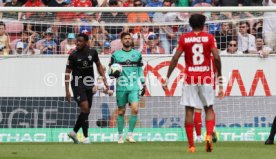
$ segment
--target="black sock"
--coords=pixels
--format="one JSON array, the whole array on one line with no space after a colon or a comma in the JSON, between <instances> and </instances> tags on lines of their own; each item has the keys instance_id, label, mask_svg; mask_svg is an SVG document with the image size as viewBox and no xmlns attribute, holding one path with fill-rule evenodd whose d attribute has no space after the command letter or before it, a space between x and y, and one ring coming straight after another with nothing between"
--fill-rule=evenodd
<instances>
[{"instance_id":1,"label":"black sock","mask_svg":"<svg viewBox=\"0 0 276 159\"><path fill-rule=\"evenodd\" d=\"M84 115L83 114L82 128L84 137L88 137L88 133L89 123L88 119L89 115L89 113L83 113Z\"/></svg>"},{"instance_id":2,"label":"black sock","mask_svg":"<svg viewBox=\"0 0 276 159\"><path fill-rule=\"evenodd\" d=\"M274 141L274 139L276 132L276 116L275 116L271 129L270 136L269 134L269 139Z\"/></svg>"},{"instance_id":3,"label":"black sock","mask_svg":"<svg viewBox=\"0 0 276 159\"><path fill-rule=\"evenodd\" d=\"M75 126L73 130L75 130L73 131L77 133L80 128L81 128L83 120L84 113L80 113L75 124Z\"/></svg>"}]
</instances>

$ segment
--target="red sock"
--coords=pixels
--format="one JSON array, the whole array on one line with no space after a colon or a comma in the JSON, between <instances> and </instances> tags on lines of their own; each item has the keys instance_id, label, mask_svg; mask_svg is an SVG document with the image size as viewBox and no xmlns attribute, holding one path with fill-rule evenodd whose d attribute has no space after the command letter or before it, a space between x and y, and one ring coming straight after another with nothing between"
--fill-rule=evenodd
<instances>
[{"instance_id":1,"label":"red sock","mask_svg":"<svg viewBox=\"0 0 276 159\"><path fill-rule=\"evenodd\" d=\"M197 137L198 136L202 135L201 134L202 120L201 116L201 112L195 112L194 115L194 124Z\"/></svg>"},{"instance_id":2,"label":"red sock","mask_svg":"<svg viewBox=\"0 0 276 159\"><path fill-rule=\"evenodd\" d=\"M214 120L210 120L206 121L206 127L207 135L210 136L212 135L214 126Z\"/></svg>"},{"instance_id":3,"label":"red sock","mask_svg":"<svg viewBox=\"0 0 276 159\"><path fill-rule=\"evenodd\" d=\"M185 123L185 128L188 141L189 145L189 147L194 147L193 134L193 123Z\"/></svg>"}]
</instances>

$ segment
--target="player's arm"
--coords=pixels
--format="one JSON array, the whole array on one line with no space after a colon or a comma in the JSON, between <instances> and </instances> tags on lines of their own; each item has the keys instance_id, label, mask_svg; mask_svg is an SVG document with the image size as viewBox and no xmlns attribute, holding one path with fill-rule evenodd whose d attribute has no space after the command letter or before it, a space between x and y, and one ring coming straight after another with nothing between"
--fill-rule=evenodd
<instances>
[{"instance_id":1,"label":"player's arm","mask_svg":"<svg viewBox=\"0 0 276 159\"><path fill-rule=\"evenodd\" d=\"M170 77L173 71L177 64L180 57L184 50L184 46L183 42L184 40L184 36L181 36L179 39L178 43L178 47L176 51L176 52L172 58L172 60L171 60L167 74L166 80L164 85L162 86L163 90L167 90L167 84L168 80Z\"/></svg>"},{"instance_id":2,"label":"player's arm","mask_svg":"<svg viewBox=\"0 0 276 159\"><path fill-rule=\"evenodd\" d=\"M215 66L217 71L219 86L219 91L218 95L220 99L224 96L223 91L223 85L221 69L221 58L220 58L218 49L216 47L212 47L211 51L213 55L214 59Z\"/></svg>"},{"instance_id":3,"label":"player's arm","mask_svg":"<svg viewBox=\"0 0 276 159\"><path fill-rule=\"evenodd\" d=\"M108 86L104 71L103 67L99 59L96 63L97 69L101 77L102 75L103 79L103 80L107 90L108 88Z\"/></svg>"},{"instance_id":4,"label":"player's arm","mask_svg":"<svg viewBox=\"0 0 276 159\"><path fill-rule=\"evenodd\" d=\"M71 54L68 59L65 71L65 86L66 98L69 103L71 100L71 96L69 88L70 77L72 70L72 69L74 66L73 56L72 58Z\"/></svg>"},{"instance_id":5,"label":"player's arm","mask_svg":"<svg viewBox=\"0 0 276 159\"><path fill-rule=\"evenodd\" d=\"M179 59L183 51L178 49L172 58L172 60L171 60L167 74L167 79L169 79L178 62Z\"/></svg>"}]
</instances>

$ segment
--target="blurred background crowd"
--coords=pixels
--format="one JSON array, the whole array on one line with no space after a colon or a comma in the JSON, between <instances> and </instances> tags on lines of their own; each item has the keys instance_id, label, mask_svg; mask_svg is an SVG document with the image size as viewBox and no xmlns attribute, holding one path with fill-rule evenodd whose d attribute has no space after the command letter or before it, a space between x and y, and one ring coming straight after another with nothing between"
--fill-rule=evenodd
<instances>
[{"instance_id":1,"label":"blurred background crowd","mask_svg":"<svg viewBox=\"0 0 276 159\"><path fill-rule=\"evenodd\" d=\"M65 54L70 54L75 47L76 35L80 33L86 33L90 36L89 45L97 50L101 54L111 54L115 51L122 48L120 37L120 32L131 32L134 41L133 46L144 54L172 54L176 51L178 37L183 33L191 31L188 20L191 13L181 12L164 12L155 13L151 12L134 12L130 13L112 12L108 12L100 13L96 12L74 13L70 12L46 13L37 13L29 12L25 13L13 12L5 12L1 13L0 32L0 55L4 55ZM221 54L258 54L264 58L276 51L276 12L200 12L207 17L207 23L204 30L214 35L217 42L217 47L221 50ZM239 7L248 6L276 6L276 0L2 0L0 2L2 7L92 7L92 12L94 7L122 7L192 7L235 6Z\"/></svg>"}]
</instances>

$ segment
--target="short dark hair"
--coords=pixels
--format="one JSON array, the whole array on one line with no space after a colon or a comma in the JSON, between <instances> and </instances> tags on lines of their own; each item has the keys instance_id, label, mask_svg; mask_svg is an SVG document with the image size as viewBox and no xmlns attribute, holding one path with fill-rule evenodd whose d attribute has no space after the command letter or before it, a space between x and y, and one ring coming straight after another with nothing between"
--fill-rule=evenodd
<instances>
[{"instance_id":1,"label":"short dark hair","mask_svg":"<svg viewBox=\"0 0 276 159\"><path fill-rule=\"evenodd\" d=\"M77 38L78 37L82 37L85 41L89 41L89 38L87 34L82 33L78 34Z\"/></svg>"},{"instance_id":2,"label":"short dark hair","mask_svg":"<svg viewBox=\"0 0 276 159\"><path fill-rule=\"evenodd\" d=\"M24 34L29 35L29 32L27 31L23 31L23 36Z\"/></svg>"},{"instance_id":3,"label":"short dark hair","mask_svg":"<svg viewBox=\"0 0 276 159\"><path fill-rule=\"evenodd\" d=\"M132 35L128 32L124 32L122 33L121 34L121 38L122 40L125 36L129 35L130 36Z\"/></svg>"},{"instance_id":4,"label":"short dark hair","mask_svg":"<svg viewBox=\"0 0 276 159\"><path fill-rule=\"evenodd\" d=\"M5 23L2 21L0 21L0 26L4 26L5 29Z\"/></svg>"},{"instance_id":5,"label":"short dark hair","mask_svg":"<svg viewBox=\"0 0 276 159\"><path fill-rule=\"evenodd\" d=\"M166 2L170 2L171 5L172 3L172 1L170 0L163 0L163 1L162 5L163 4Z\"/></svg>"},{"instance_id":6,"label":"short dark hair","mask_svg":"<svg viewBox=\"0 0 276 159\"><path fill-rule=\"evenodd\" d=\"M256 39L260 39L264 40L264 38L260 35L258 35L257 34Z\"/></svg>"},{"instance_id":7,"label":"short dark hair","mask_svg":"<svg viewBox=\"0 0 276 159\"><path fill-rule=\"evenodd\" d=\"M109 5L118 5L118 1L116 0L110 0L109 3Z\"/></svg>"},{"instance_id":8,"label":"short dark hair","mask_svg":"<svg viewBox=\"0 0 276 159\"><path fill-rule=\"evenodd\" d=\"M248 27L250 26L249 22L245 21L242 21L238 24L241 25L246 24L247 28Z\"/></svg>"},{"instance_id":9,"label":"short dark hair","mask_svg":"<svg viewBox=\"0 0 276 159\"><path fill-rule=\"evenodd\" d=\"M194 29L198 29L202 30L203 29L205 24L206 18L204 15L200 14L193 14L189 19L189 23L192 28Z\"/></svg>"}]
</instances>

